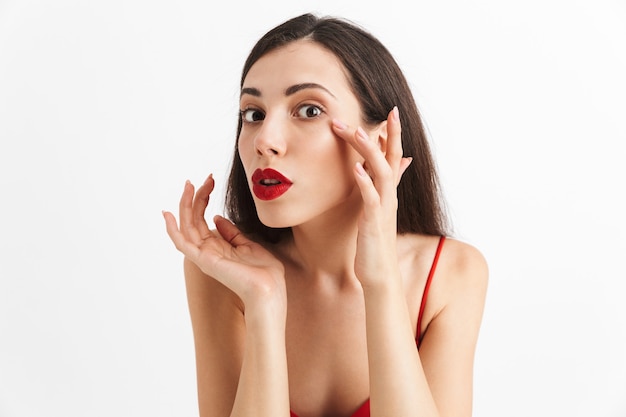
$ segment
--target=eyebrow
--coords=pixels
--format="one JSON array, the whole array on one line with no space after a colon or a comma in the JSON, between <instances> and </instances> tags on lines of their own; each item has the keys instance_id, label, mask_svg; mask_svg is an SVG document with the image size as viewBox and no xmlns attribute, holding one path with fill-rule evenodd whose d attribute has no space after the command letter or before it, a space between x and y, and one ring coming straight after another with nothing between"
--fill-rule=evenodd
<instances>
[{"instance_id":1,"label":"eyebrow","mask_svg":"<svg viewBox=\"0 0 626 417\"><path fill-rule=\"evenodd\" d=\"M285 96L289 96L294 94L302 90L309 89L319 89L324 91L328 94L335 98L336 98L328 89L321 85L316 83L302 83L300 84L296 84L289 87L284 92ZM241 90L240 97L246 94L251 95L257 97L261 97L262 95L260 90L256 88L252 87L246 87Z\"/></svg>"},{"instance_id":2,"label":"eyebrow","mask_svg":"<svg viewBox=\"0 0 626 417\"><path fill-rule=\"evenodd\" d=\"M316 83L301 83L303 84L298 84L288 87L285 91L285 95L287 96L292 95L302 90L307 89L320 89L324 91L328 94L335 98L335 97L328 89L321 85Z\"/></svg>"},{"instance_id":3,"label":"eyebrow","mask_svg":"<svg viewBox=\"0 0 626 417\"><path fill-rule=\"evenodd\" d=\"M240 97L247 94L250 95L257 97L260 97L261 95L261 91L256 88L248 87L241 89Z\"/></svg>"}]
</instances>

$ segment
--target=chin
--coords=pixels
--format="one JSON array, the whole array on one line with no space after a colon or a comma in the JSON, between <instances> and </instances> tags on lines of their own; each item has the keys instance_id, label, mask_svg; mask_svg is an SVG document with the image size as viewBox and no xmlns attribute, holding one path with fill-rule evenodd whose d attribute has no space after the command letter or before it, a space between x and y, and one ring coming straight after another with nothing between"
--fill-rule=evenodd
<instances>
[{"instance_id":1,"label":"chin","mask_svg":"<svg viewBox=\"0 0 626 417\"><path fill-rule=\"evenodd\" d=\"M286 228L293 227L294 223L290 216L277 210L268 211L262 210L257 210L257 214L262 224L268 227L273 228Z\"/></svg>"}]
</instances>

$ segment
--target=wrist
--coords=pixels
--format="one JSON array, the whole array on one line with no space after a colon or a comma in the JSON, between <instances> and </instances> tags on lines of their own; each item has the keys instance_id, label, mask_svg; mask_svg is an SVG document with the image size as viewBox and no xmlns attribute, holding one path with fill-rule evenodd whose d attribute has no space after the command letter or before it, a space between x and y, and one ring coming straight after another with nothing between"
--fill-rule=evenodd
<instances>
[{"instance_id":1,"label":"wrist","mask_svg":"<svg viewBox=\"0 0 626 417\"><path fill-rule=\"evenodd\" d=\"M260 326L266 328L282 327L284 329L286 321L287 307L286 294L274 294L274 295L257 299L253 302L244 305L244 317L247 326Z\"/></svg>"},{"instance_id":2,"label":"wrist","mask_svg":"<svg viewBox=\"0 0 626 417\"><path fill-rule=\"evenodd\" d=\"M397 268L391 268L389 269L380 271L373 274L367 274L374 276L370 279L363 279L359 278L362 285L365 296L380 294L389 294L398 292L403 294L403 285L401 276Z\"/></svg>"}]
</instances>

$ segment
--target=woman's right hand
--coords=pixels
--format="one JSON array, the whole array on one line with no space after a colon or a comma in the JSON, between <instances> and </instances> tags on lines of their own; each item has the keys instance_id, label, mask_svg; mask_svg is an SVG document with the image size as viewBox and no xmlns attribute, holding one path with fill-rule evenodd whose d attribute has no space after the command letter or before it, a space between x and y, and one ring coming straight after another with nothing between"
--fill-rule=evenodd
<instances>
[{"instance_id":1,"label":"woman's right hand","mask_svg":"<svg viewBox=\"0 0 626 417\"><path fill-rule=\"evenodd\" d=\"M273 255L259 244L250 240L230 221L220 216L214 216L216 231L210 231L204 216L210 195L214 188L214 181L211 174L194 195L194 187L188 180L185 184L179 207L180 229L173 213L163 211L167 232L177 249L181 252L204 273L217 280L231 290L242 300L245 309L274 305L286 311L286 293L283 264Z\"/></svg>"}]
</instances>

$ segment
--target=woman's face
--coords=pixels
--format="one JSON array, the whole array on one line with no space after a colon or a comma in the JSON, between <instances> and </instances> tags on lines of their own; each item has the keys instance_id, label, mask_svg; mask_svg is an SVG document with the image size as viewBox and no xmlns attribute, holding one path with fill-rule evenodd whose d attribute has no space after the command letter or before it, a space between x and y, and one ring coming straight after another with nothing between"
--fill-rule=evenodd
<instances>
[{"instance_id":1,"label":"woman's face","mask_svg":"<svg viewBox=\"0 0 626 417\"><path fill-rule=\"evenodd\" d=\"M238 144L240 155L260 220L269 227L288 227L300 225L324 215L339 217L354 213L360 206L360 195L354 179L353 169L355 162L364 160L347 143L333 133L331 119L336 118L351 126L362 125L360 106L350 87L342 65L333 54L319 45L310 41L300 40L266 54L252 66L244 81L240 101L243 122Z\"/></svg>"}]
</instances>

